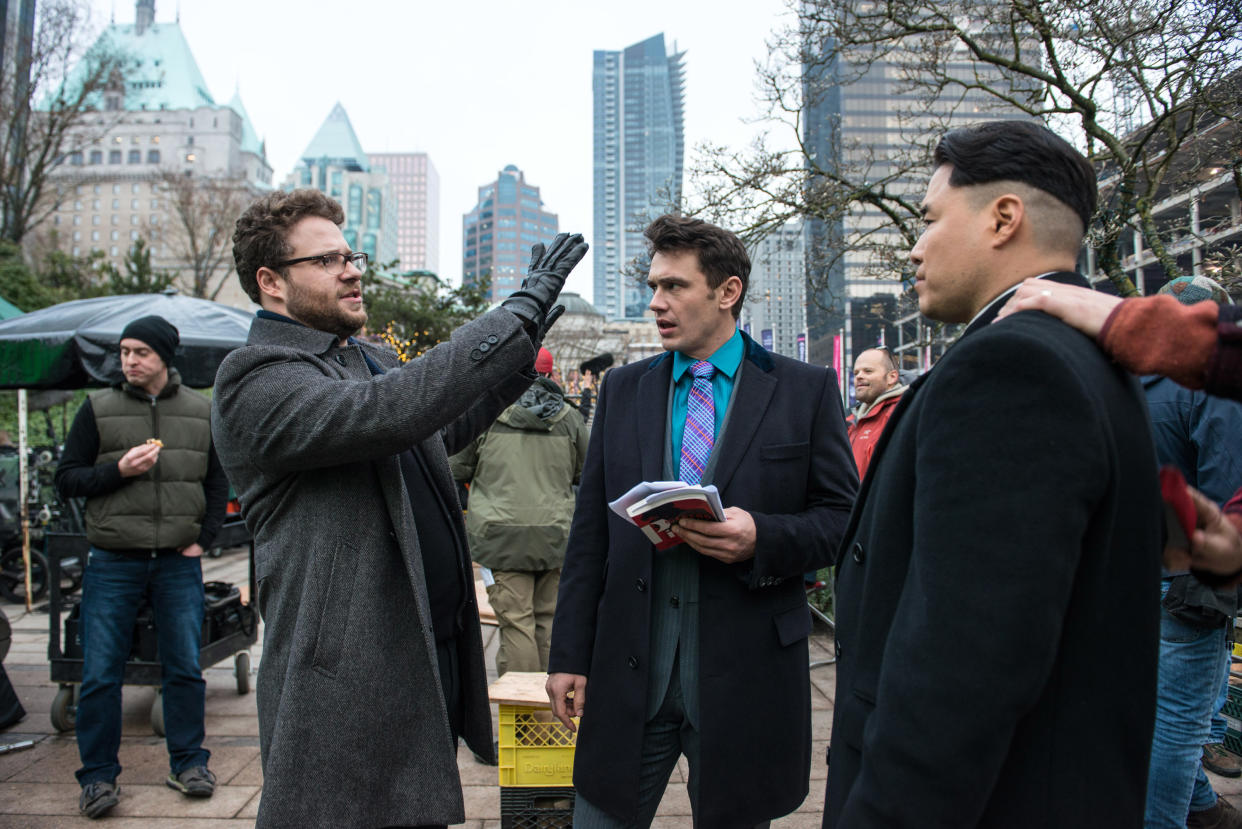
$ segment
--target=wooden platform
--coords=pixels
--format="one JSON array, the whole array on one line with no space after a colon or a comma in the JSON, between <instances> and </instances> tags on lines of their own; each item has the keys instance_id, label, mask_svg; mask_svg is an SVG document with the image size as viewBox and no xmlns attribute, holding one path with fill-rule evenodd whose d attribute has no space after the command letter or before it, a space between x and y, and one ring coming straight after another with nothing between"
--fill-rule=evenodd
<instances>
[{"instance_id":1,"label":"wooden platform","mask_svg":"<svg viewBox=\"0 0 1242 829\"><path fill-rule=\"evenodd\" d=\"M551 707L545 688L547 674L540 672L521 672L509 671L489 686L489 698L492 703L547 708Z\"/></svg>"}]
</instances>

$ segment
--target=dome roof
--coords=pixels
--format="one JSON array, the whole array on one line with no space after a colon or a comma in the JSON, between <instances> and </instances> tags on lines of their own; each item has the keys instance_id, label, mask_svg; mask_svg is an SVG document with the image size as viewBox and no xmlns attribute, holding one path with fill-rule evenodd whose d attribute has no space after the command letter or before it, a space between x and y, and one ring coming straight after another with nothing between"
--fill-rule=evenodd
<instances>
[{"instance_id":1,"label":"dome roof","mask_svg":"<svg viewBox=\"0 0 1242 829\"><path fill-rule=\"evenodd\" d=\"M562 291L559 295L556 303L565 306L564 316L592 316L602 318L606 316L592 304L576 292ZM488 307L490 311L502 306L504 299L495 302Z\"/></svg>"},{"instance_id":2,"label":"dome roof","mask_svg":"<svg viewBox=\"0 0 1242 829\"><path fill-rule=\"evenodd\" d=\"M565 315L585 315L602 317L606 316L596 308L593 304L586 300L578 293L566 291L562 291L558 298L558 303L565 306Z\"/></svg>"}]
</instances>

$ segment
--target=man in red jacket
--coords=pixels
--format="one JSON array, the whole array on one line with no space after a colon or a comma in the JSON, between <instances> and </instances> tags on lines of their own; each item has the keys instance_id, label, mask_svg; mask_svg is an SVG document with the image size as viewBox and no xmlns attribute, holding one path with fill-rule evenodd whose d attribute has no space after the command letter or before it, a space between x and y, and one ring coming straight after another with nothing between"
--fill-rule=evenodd
<instances>
[{"instance_id":1,"label":"man in red jacket","mask_svg":"<svg viewBox=\"0 0 1242 829\"><path fill-rule=\"evenodd\" d=\"M886 347L867 349L858 355L854 365L855 396L858 403L847 419L847 431L860 479L864 477L876 444L901 395L908 388L901 383L898 368L891 352Z\"/></svg>"}]
</instances>

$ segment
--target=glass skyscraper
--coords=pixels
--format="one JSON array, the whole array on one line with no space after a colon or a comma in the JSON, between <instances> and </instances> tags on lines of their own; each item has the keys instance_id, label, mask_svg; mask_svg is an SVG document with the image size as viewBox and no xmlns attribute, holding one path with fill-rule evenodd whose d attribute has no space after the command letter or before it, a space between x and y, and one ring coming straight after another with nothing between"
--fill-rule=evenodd
<instances>
[{"instance_id":1,"label":"glass skyscraper","mask_svg":"<svg viewBox=\"0 0 1242 829\"><path fill-rule=\"evenodd\" d=\"M986 120L1025 117L982 89L948 89L939 97L907 81L920 56L909 50L895 49L887 57L862 67L821 59L802 66L804 112L803 133L805 145L819 169L838 173L853 181L884 182L886 191L919 203L929 174L930 148L946 129ZM857 203L831 220L816 218L805 221L808 286L807 317L810 361L826 366L834 362L834 338L841 334L839 357L847 375L858 352L877 345L897 345L897 323L903 312L900 300L912 277L905 256L907 245L879 208ZM964 54L947 65L953 73L1001 88L1001 70L973 62ZM825 43L819 55L833 55L832 43Z\"/></svg>"},{"instance_id":2,"label":"glass skyscraper","mask_svg":"<svg viewBox=\"0 0 1242 829\"><path fill-rule=\"evenodd\" d=\"M531 246L539 241L548 246L558 232L558 215L545 210L539 188L527 183L521 170L516 165L507 165L498 175L496 180L479 188L477 205L463 216L462 247L463 251L462 266L463 284L476 285L485 277L490 277L489 302L497 302L504 299L520 286L529 265Z\"/></svg>"},{"instance_id":3,"label":"glass skyscraper","mask_svg":"<svg viewBox=\"0 0 1242 829\"><path fill-rule=\"evenodd\" d=\"M620 51L595 50L593 74L594 118L594 235L594 303L609 319L641 318L648 304L648 292L636 275L645 269L645 246L641 231L650 220L675 208L680 203L683 169L683 52L667 53L662 33Z\"/></svg>"}]
</instances>

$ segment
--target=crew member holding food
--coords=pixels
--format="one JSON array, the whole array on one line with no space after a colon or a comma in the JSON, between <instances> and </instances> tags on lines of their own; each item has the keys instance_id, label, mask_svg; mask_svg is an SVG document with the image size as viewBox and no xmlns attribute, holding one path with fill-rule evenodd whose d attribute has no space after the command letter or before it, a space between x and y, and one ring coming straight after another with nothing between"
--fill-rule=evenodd
<instances>
[{"instance_id":1,"label":"crew member holding food","mask_svg":"<svg viewBox=\"0 0 1242 829\"><path fill-rule=\"evenodd\" d=\"M91 393L76 414L54 479L62 496L86 498L86 526L90 549L82 590L80 629L85 662L75 727L82 766L76 773L81 789L79 808L86 817L99 818L118 803L119 748L122 722L121 687L138 608L145 595L154 611L162 673L164 725L171 768L166 784L190 797L211 797L216 780L207 767L209 752L203 748L205 685L198 660L205 598L200 559L222 525L229 486L211 442L209 399L183 386L172 363L179 341L178 329L157 315L129 322L118 341L124 383Z\"/></svg>"}]
</instances>

